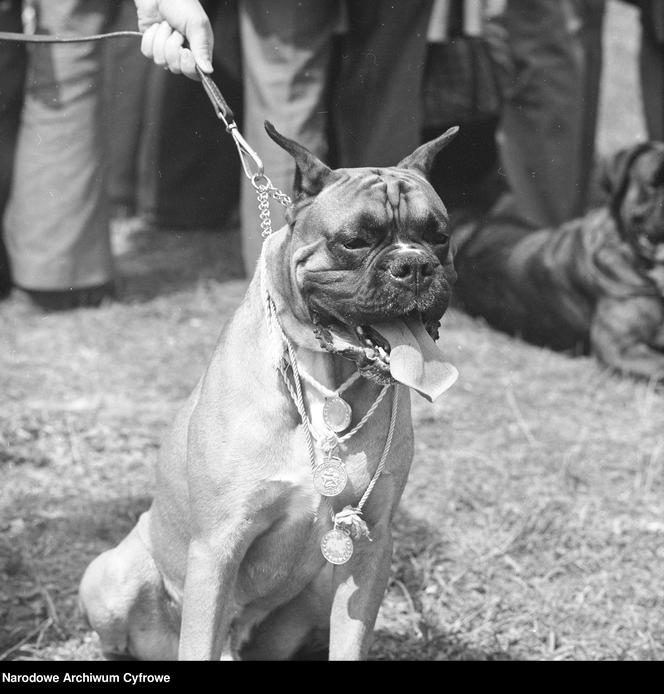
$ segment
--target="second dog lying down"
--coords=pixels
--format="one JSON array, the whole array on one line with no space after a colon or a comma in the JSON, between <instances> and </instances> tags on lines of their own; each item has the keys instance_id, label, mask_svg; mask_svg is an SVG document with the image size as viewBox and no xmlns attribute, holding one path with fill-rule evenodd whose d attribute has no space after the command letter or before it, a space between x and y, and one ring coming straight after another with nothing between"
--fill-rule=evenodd
<instances>
[{"instance_id":1,"label":"second dog lying down","mask_svg":"<svg viewBox=\"0 0 664 694\"><path fill-rule=\"evenodd\" d=\"M472 315L484 317L492 326L519 336L530 342L555 349L591 352L607 365L621 372L650 379L664 380L664 182L664 144L650 142L621 151L611 159L606 168L603 182L610 196L610 204L555 229L535 230L523 221L501 210L505 207L499 203L485 219L456 227L453 232L454 261L458 276L454 294L457 305Z\"/></svg>"}]
</instances>

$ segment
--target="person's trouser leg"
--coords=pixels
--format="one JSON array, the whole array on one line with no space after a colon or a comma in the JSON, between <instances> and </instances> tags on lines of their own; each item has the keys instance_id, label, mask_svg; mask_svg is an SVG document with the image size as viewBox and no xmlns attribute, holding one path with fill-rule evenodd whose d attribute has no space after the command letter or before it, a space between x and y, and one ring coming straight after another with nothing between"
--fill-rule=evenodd
<instances>
[{"instance_id":1,"label":"person's trouser leg","mask_svg":"<svg viewBox=\"0 0 664 694\"><path fill-rule=\"evenodd\" d=\"M643 6L641 17L642 27L639 63L641 90L646 127L649 139L663 141L664 137L664 8L660 0L653 0Z\"/></svg>"},{"instance_id":2,"label":"person's trouser leg","mask_svg":"<svg viewBox=\"0 0 664 694\"><path fill-rule=\"evenodd\" d=\"M149 72L159 69L141 54L139 38L123 38L103 42L104 54L105 110L108 115L108 193L113 212L123 211L130 215L136 212L139 186L139 159L144 133L145 100ZM121 0L121 5L113 25L108 28L113 31L136 30L137 26L136 8L132 0Z\"/></svg>"},{"instance_id":3,"label":"person's trouser leg","mask_svg":"<svg viewBox=\"0 0 664 694\"><path fill-rule=\"evenodd\" d=\"M6 295L11 287L11 274L2 232L2 220L10 191L17 133L23 99L26 61L25 45L5 42L0 42L0 296ZM0 4L0 31L22 32L20 0Z\"/></svg>"},{"instance_id":4,"label":"person's trouser leg","mask_svg":"<svg viewBox=\"0 0 664 694\"><path fill-rule=\"evenodd\" d=\"M272 0L240 0L240 25L243 59L244 101L244 136L264 161L266 173L276 187L286 192L291 191L295 169L292 158L269 138L264 130L264 120L270 120L280 132L304 145L323 158L327 150L326 133L326 90L332 39L338 14L338 3L334 0L280 0L277 4ZM262 243L255 189L243 175L241 193L241 209L242 247L246 274L253 274ZM283 225L283 214L279 205L272 203L271 208L274 229Z\"/></svg>"},{"instance_id":5,"label":"person's trouser leg","mask_svg":"<svg viewBox=\"0 0 664 694\"><path fill-rule=\"evenodd\" d=\"M570 217L582 215L587 209L591 181L596 159L595 149L598 119L603 56L603 30L605 11L605 0L577 0L577 9L581 24L578 35L581 45L583 64L583 90L581 116L582 117L578 166L579 172L575 198L568 213Z\"/></svg>"},{"instance_id":6,"label":"person's trouser leg","mask_svg":"<svg viewBox=\"0 0 664 694\"><path fill-rule=\"evenodd\" d=\"M109 234L109 210L106 187L105 129L103 120L101 67L102 47L99 41L79 44L30 46L26 93L17 148L13 186L6 217L6 238L15 284L25 289L50 291L103 285L112 279L112 263ZM106 28L117 4L114 0L41 0L37 6L39 32L68 35L99 33Z\"/></svg>"},{"instance_id":7,"label":"person's trouser leg","mask_svg":"<svg viewBox=\"0 0 664 694\"><path fill-rule=\"evenodd\" d=\"M534 0L527 2L509 0L502 18L515 72L513 85L506 102L499 137L503 166L521 213L538 226L556 225L583 212L594 153L594 145L601 52L602 3L595 0Z\"/></svg>"},{"instance_id":8,"label":"person's trouser leg","mask_svg":"<svg viewBox=\"0 0 664 694\"><path fill-rule=\"evenodd\" d=\"M148 111L149 128L143 164L144 178L139 211L150 223L159 228L196 229L221 229L238 205L240 182L239 175L240 165L233 141L216 115L200 83L156 69L150 76ZM240 124L242 116L240 66L236 4L228 0L203 3L214 28L215 42L213 61L214 69L213 79L220 89Z\"/></svg>"},{"instance_id":9,"label":"person's trouser leg","mask_svg":"<svg viewBox=\"0 0 664 694\"><path fill-rule=\"evenodd\" d=\"M421 107L421 88L426 56L426 36L433 0L347 0L348 18L348 33L342 40L339 70L332 97L334 117L334 130L338 152L338 164L342 166L393 166L410 153L421 143L422 120Z\"/></svg>"}]
</instances>

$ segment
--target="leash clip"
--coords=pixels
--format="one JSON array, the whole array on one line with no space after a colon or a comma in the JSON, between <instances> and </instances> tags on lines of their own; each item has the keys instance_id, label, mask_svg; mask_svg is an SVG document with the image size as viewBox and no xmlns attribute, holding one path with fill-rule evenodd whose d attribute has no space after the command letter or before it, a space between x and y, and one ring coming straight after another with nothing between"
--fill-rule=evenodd
<instances>
[{"instance_id":1,"label":"leash clip","mask_svg":"<svg viewBox=\"0 0 664 694\"><path fill-rule=\"evenodd\" d=\"M197 73L201 80L204 89L214 109L217 116L224 124L228 133L232 136L240 158L245 174L255 185L254 180L264 178L264 166L261 159L240 133L233 113L215 82L196 65Z\"/></svg>"},{"instance_id":2,"label":"leash clip","mask_svg":"<svg viewBox=\"0 0 664 694\"><path fill-rule=\"evenodd\" d=\"M227 129L234 141L246 176L250 179L254 187L258 187L256 181L263 179L268 183L270 182L264 172L264 166L262 160L252 147L247 142L240 132L234 121Z\"/></svg>"}]
</instances>

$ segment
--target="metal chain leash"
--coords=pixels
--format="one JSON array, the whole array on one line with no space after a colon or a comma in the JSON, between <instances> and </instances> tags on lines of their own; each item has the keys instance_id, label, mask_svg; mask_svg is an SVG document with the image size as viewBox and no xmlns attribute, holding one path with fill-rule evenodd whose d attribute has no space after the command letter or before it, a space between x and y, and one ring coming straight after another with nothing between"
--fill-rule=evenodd
<instances>
[{"instance_id":1,"label":"metal chain leash","mask_svg":"<svg viewBox=\"0 0 664 694\"><path fill-rule=\"evenodd\" d=\"M271 197L283 206L288 208L292 203L291 198L280 190L273 186L269 178L263 173L256 173L249 178L256 191L259 211L261 234L262 238L267 238L272 232L271 214L269 201Z\"/></svg>"},{"instance_id":2,"label":"metal chain leash","mask_svg":"<svg viewBox=\"0 0 664 694\"><path fill-rule=\"evenodd\" d=\"M267 238L272 232L271 218L270 214L269 195L265 187L255 187L257 196L258 203L261 234L262 238Z\"/></svg>"}]
</instances>

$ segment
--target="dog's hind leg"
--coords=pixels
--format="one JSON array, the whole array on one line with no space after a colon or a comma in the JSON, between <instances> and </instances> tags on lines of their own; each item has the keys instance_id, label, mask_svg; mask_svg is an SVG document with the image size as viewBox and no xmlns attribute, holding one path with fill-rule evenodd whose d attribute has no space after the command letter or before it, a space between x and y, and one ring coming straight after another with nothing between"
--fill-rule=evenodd
<instances>
[{"instance_id":1,"label":"dog's hind leg","mask_svg":"<svg viewBox=\"0 0 664 694\"><path fill-rule=\"evenodd\" d=\"M145 521L145 513L137 525L118 546L100 555L88 566L79 587L79 605L90 626L100 637L102 651L107 659L173 660L177 658L179 631L178 611L167 594L162 577L139 532L138 525Z\"/></svg>"}]
</instances>

